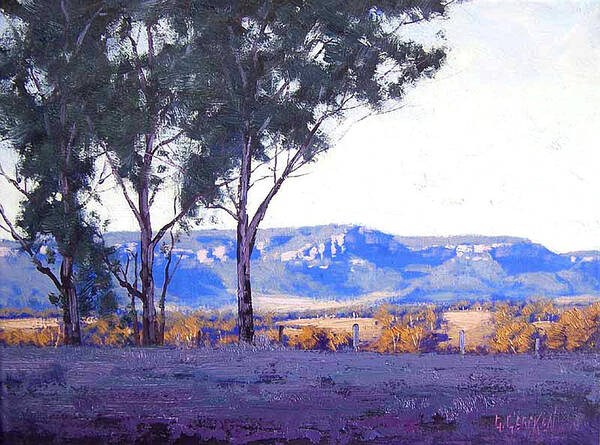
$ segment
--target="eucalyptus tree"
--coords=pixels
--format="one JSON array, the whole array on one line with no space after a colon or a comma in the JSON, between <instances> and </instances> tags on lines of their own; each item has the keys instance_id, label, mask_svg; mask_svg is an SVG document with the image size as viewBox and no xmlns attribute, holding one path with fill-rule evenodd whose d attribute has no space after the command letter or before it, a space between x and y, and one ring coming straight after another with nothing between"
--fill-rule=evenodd
<instances>
[{"instance_id":1,"label":"eucalyptus tree","mask_svg":"<svg viewBox=\"0 0 600 445\"><path fill-rule=\"evenodd\" d=\"M166 234L177 227L185 227L189 215L196 215L200 207L209 206L218 201L220 172L228 167L216 154L218 150L208 151L189 137L190 123L197 112L189 104L201 104L203 91L194 91L190 79L197 75L189 71L191 65L185 61L189 54L189 35L178 26L180 11L174 2L162 1L131 1L122 9L120 18L109 30L109 43L105 49L111 68L96 115L90 118L113 173L115 181L139 228L139 252L134 256L136 276L139 262L139 287L137 278L127 279L124 267L112 269L119 283L132 296L142 301L142 345L159 344L162 338L155 307L155 283L153 269L156 252ZM176 213L157 227L156 218L171 214L155 206L156 200L160 195L175 200ZM168 272L160 298L162 315L164 313L164 300L169 280ZM169 266L171 256L167 254Z\"/></svg>"},{"instance_id":2,"label":"eucalyptus tree","mask_svg":"<svg viewBox=\"0 0 600 445\"><path fill-rule=\"evenodd\" d=\"M3 168L0 172L21 195L22 199L18 219L12 221L1 206L2 225L30 256L38 271L49 277L58 291L50 299L63 308L66 344L81 344L79 293L81 298L97 296L99 292L107 296L110 283L95 279L103 274L95 252L93 227L97 222L93 216L86 213L84 207L94 194L95 158L93 136L85 117L95 107L95 94L103 78L102 73L108 66L103 55L104 30L111 16L112 5L104 1L91 2L67 0L53 1L30 0L25 2L7 1L2 3L3 33L0 54L0 127L5 140L17 154L16 176L11 176ZM57 274L52 264L59 260L60 268Z\"/></svg>"},{"instance_id":3,"label":"eucalyptus tree","mask_svg":"<svg viewBox=\"0 0 600 445\"><path fill-rule=\"evenodd\" d=\"M192 2L181 1L181 27L188 25L193 45L191 50L198 75L190 80L197 85L196 89L211 95L208 106L198 107L193 134L209 150L228 148L236 161L235 184L225 180L225 192L229 199L227 211L237 223L237 292L240 341L251 342L254 334L250 274L250 260L255 244L257 230L271 203L287 179L295 176L302 167L314 161L331 146L325 129L330 121L341 119L349 109L362 105L377 110L390 100L400 100L407 87L422 77L432 75L440 66L445 56L443 48L428 48L400 36L399 32L410 23L429 20L445 13L446 5L440 0L369 1L357 0L284 1L280 0L204 0ZM271 181L263 196L252 198L258 205L256 209L249 208L248 203L255 184L260 181Z\"/></svg>"}]
</instances>

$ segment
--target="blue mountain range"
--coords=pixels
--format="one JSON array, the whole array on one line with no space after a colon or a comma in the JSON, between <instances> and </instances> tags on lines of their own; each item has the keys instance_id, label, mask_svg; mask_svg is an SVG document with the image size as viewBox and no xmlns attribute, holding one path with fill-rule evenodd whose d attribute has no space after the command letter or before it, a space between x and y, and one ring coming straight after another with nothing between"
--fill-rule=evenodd
<instances>
[{"instance_id":1,"label":"blue mountain range","mask_svg":"<svg viewBox=\"0 0 600 445\"><path fill-rule=\"evenodd\" d=\"M375 295L394 302L435 302L462 299L523 299L533 297L557 297L587 295L600 295L600 252L594 251L558 254L526 239L510 237L463 236L447 237L400 237L359 226L327 225L323 226L264 230L259 233L252 259L252 282L254 295L347 301ZM234 232L222 230L192 231L181 238L174 251L175 259L182 258L169 290L168 303L184 307L219 307L235 303L235 265L236 249ZM0 306L42 308L49 306L47 295L52 289L46 277L39 274L14 242L4 241L0 243ZM126 249L136 249L136 233L109 233L106 238L108 244L118 246L121 257L125 257ZM154 271L157 288L162 285L166 256L158 250ZM120 296L126 295L119 289Z\"/></svg>"}]
</instances>

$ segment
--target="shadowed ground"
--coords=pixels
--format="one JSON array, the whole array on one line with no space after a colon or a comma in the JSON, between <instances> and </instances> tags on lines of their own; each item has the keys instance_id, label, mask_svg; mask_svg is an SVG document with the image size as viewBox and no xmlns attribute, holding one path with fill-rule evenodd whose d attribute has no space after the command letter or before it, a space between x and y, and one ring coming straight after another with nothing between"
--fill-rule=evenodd
<instances>
[{"instance_id":1,"label":"shadowed ground","mask_svg":"<svg viewBox=\"0 0 600 445\"><path fill-rule=\"evenodd\" d=\"M493 444L598 444L600 358L599 354L554 356L537 360L528 356L385 355L366 353L328 353L276 350L252 350L235 347L228 349L136 349L2 348L2 421L5 443L62 443L81 444L112 443L266 443Z\"/></svg>"}]
</instances>

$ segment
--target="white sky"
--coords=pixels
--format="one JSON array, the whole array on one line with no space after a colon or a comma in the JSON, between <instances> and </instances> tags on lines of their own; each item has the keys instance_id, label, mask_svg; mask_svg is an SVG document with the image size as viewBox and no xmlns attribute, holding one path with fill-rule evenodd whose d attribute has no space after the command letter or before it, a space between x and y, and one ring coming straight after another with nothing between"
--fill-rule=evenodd
<instances>
[{"instance_id":1,"label":"white sky","mask_svg":"<svg viewBox=\"0 0 600 445\"><path fill-rule=\"evenodd\" d=\"M418 31L424 35L443 28L450 50L446 64L433 80L422 82L407 96L403 110L369 119L352 126L342 139L308 171L309 175L286 182L270 207L262 227L298 226L334 223L362 224L398 235L452 235L459 234L512 235L530 238L556 251L600 249L600 149L596 131L600 128L600 2L569 2L474 1L453 6L449 19ZM110 199L111 230L135 230L135 222L122 198L116 195ZM2 183L2 203L16 211L16 201ZM232 220L223 213L217 228L233 228ZM157 210L158 222L172 212L166 208ZM9 153L2 151L0 158L6 160Z\"/></svg>"},{"instance_id":2,"label":"white sky","mask_svg":"<svg viewBox=\"0 0 600 445\"><path fill-rule=\"evenodd\" d=\"M557 251L600 248L600 157L598 131L600 127L600 2L511 2L474 1L454 6L449 19L441 24L451 49L446 65L433 80L422 83L407 97L406 107L392 114L369 119L354 126L345 136L312 170L311 174L285 184L265 220L265 226L309 225L332 222L363 224L392 233L406 235L443 235L462 234L511 235L527 237Z\"/></svg>"}]
</instances>

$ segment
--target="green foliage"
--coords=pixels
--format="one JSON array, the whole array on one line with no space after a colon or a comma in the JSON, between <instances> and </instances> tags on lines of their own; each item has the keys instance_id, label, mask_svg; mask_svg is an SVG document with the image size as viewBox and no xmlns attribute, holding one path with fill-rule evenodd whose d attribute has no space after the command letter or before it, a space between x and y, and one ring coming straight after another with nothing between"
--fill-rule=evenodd
<instances>
[{"instance_id":1,"label":"green foliage","mask_svg":"<svg viewBox=\"0 0 600 445\"><path fill-rule=\"evenodd\" d=\"M100 7L108 7L110 3L27 1L2 10L7 25L0 40L0 133L6 136L18 158L16 169L18 183L24 198L21 203L18 224L36 254L44 256L48 265L54 265L58 257L72 257L75 265L75 275L64 278L73 282L78 291L84 314L93 308L92 302L100 297L100 288L106 294L110 282L96 279L107 274L93 253L95 226L100 223L94 216L84 213L86 200L94 195L92 188L97 150L89 118L96 106L98 86L102 84L108 61L102 50L105 43L103 32L110 20L110 13L101 14ZM51 303L65 308L65 296L53 293L49 295Z\"/></svg>"},{"instance_id":2,"label":"green foliage","mask_svg":"<svg viewBox=\"0 0 600 445\"><path fill-rule=\"evenodd\" d=\"M103 49L108 69L93 118L96 134L102 144L116 157L119 175L130 182L137 193L157 193L170 183L176 183L181 205L193 201L189 211L194 212L200 202L211 203L218 199L219 191L216 182L228 168L228 161L215 150L210 151L188 137L191 132L190 124L197 112L195 106L205 91L189 80L200 75L199 67L189 64L188 47L187 30L173 25L180 15L177 2L156 2L132 1L123 3L104 33L109 43Z\"/></svg>"},{"instance_id":3,"label":"green foliage","mask_svg":"<svg viewBox=\"0 0 600 445\"><path fill-rule=\"evenodd\" d=\"M190 136L202 142L205 147L240 157L243 143L251 141L253 158L259 161L271 160L278 151L292 151L309 142L308 147L302 153L302 161L309 162L330 145L324 131L310 132L323 117L341 117L346 110L363 103L377 110L386 100L401 98L407 85L436 71L445 57L442 49L426 49L415 42L402 40L392 29L404 21L420 19L427 20L444 11L443 2L378 2L376 7L372 2L338 0L325 0L317 2L300 2L225 1L196 1L193 6L181 1L179 15L173 15L173 27L187 30L189 51L186 61L192 68L187 81L195 87L191 91L202 91L196 102L197 115L192 123Z\"/></svg>"}]
</instances>

